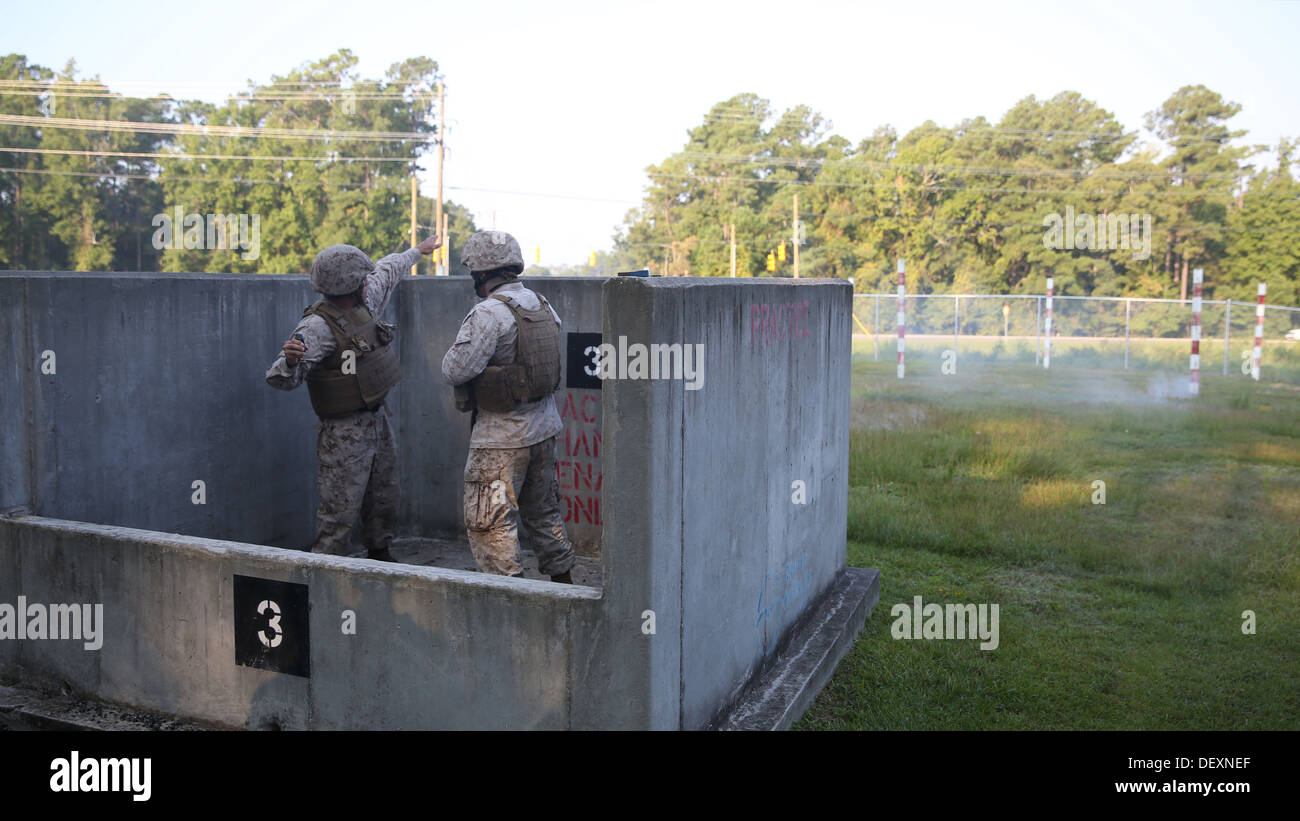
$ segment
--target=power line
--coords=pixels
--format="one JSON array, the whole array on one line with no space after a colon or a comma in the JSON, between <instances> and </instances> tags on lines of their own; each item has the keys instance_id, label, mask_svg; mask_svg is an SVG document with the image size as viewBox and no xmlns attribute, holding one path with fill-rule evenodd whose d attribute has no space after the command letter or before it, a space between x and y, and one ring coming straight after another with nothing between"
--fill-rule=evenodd
<instances>
[{"instance_id":1,"label":"power line","mask_svg":"<svg viewBox=\"0 0 1300 821\"><path fill-rule=\"evenodd\" d=\"M641 202L639 200L593 197L581 195L557 194L539 192L531 192L456 186L445 186L451 190L455 190L523 196L558 199L563 199L630 204Z\"/></svg>"},{"instance_id":2,"label":"power line","mask_svg":"<svg viewBox=\"0 0 1300 821\"><path fill-rule=\"evenodd\" d=\"M393 132L286 129L248 126L224 126L108 120L92 120L21 115L0 115L0 123L37 128L57 128L88 131L117 131L141 133L195 135L202 136L259 137L271 139L346 140L381 142L412 141L426 142L431 140L430 134L422 132Z\"/></svg>"},{"instance_id":3,"label":"power line","mask_svg":"<svg viewBox=\"0 0 1300 821\"><path fill-rule=\"evenodd\" d=\"M0 152L81 156L108 156L134 158L176 159L193 160L218 159L227 160L321 162L377 162L408 163L417 162L415 158L355 156L329 156L303 157L267 155L198 154L180 152L172 153L127 152L0 147Z\"/></svg>"},{"instance_id":4,"label":"power line","mask_svg":"<svg viewBox=\"0 0 1300 821\"><path fill-rule=\"evenodd\" d=\"M161 184L177 181L205 183L231 183L253 185L277 185L320 186L338 188L405 188L409 183L409 177L392 178L378 177L368 182L358 183L348 183L327 181L226 178L183 176L155 176L125 173L75 171L47 169L31 169L12 167L0 167L0 171L22 174L92 177L150 181Z\"/></svg>"},{"instance_id":5,"label":"power line","mask_svg":"<svg viewBox=\"0 0 1300 821\"><path fill-rule=\"evenodd\" d=\"M327 92L288 92L276 94L268 94L254 91L225 95L224 100L236 102L259 101L318 101L322 102L399 100L412 102L436 99L436 93L414 92L385 93L381 92L356 92L348 88ZM108 99L180 102L187 101L183 97L166 93L139 96L117 92L91 92L78 89L66 91L52 89L6 89L0 85L0 96L23 96L42 97L49 96L55 99Z\"/></svg>"},{"instance_id":6,"label":"power line","mask_svg":"<svg viewBox=\"0 0 1300 821\"><path fill-rule=\"evenodd\" d=\"M412 95L396 94L354 94L345 90L340 94L321 95L317 94L281 95L248 94L240 95L226 95L223 99L232 102L261 101L298 101L341 102L345 100L356 101L381 101L386 100L417 101L430 99L431 95L421 93ZM185 98L168 94L163 94L140 96L110 92L108 93L61 93L54 95L56 99L109 99L180 102L187 102ZM0 96L44 96L50 92L40 91L0 90Z\"/></svg>"},{"instance_id":7,"label":"power line","mask_svg":"<svg viewBox=\"0 0 1300 821\"><path fill-rule=\"evenodd\" d=\"M0 166L0 171L42 175L81 176L144 180L162 183L177 181L223 183L296 185L314 185L342 188L372 186L397 187L406 185L408 178L404 176L399 179L379 177L369 183L342 183L327 181L301 181L267 180L164 175L156 176L126 173L78 171L51 169L34 169ZM444 186L450 190L465 191L546 198L629 204L635 204L638 200L595 197L578 195L520 191L460 186ZM0 147L0 152L12 150Z\"/></svg>"},{"instance_id":8,"label":"power line","mask_svg":"<svg viewBox=\"0 0 1300 821\"><path fill-rule=\"evenodd\" d=\"M111 86L157 86L171 84L183 88L212 87L229 87L230 83L223 81L172 81L128 80L109 82L96 79L76 80L72 79L35 80L0 79L0 88L11 87L45 87L56 89L61 87L100 86L107 88ZM345 90L359 86L384 85L384 81L364 80L344 86L340 80L330 81L298 81L278 80L263 84L259 84L249 81L248 88L271 88L302 86Z\"/></svg>"}]
</instances>

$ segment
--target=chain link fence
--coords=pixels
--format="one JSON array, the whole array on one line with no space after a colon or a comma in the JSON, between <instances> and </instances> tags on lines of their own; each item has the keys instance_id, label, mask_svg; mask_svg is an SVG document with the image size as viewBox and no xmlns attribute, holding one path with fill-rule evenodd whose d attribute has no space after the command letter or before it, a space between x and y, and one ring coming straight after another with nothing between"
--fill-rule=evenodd
<instances>
[{"instance_id":1,"label":"chain link fence","mask_svg":"<svg viewBox=\"0 0 1300 821\"><path fill-rule=\"evenodd\" d=\"M904 299L906 368L941 370L946 359L967 365L1019 363L1042 366L1046 348L1046 295L907 295ZM1189 366L1192 313L1191 300L1058 296L1052 298L1051 365L1106 369L1155 369L1188 372ZM1249 377L1256 324L1256 303L1203 299L1201 319L1201 374ZM1300 308L1265 305L1260 380L1300 383ZM898 297L893 294L858 294L853 299L854 352L881 361L894 361L896 354Z\"/></svg>"}]
</instances>

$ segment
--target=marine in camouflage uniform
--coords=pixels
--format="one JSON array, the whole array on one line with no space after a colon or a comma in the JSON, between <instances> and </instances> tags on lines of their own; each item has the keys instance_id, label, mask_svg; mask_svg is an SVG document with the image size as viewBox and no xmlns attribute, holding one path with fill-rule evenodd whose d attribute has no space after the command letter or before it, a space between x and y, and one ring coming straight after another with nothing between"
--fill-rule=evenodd
<instances>
[{"instance_id":1,"label":"marine in camouflage uniform","mask_svg":"<svg viewBox=\"0 0 1300 821\"><path fill-rule=\"evenodd\" d=\"M522 528L538 560L540 572L557 582L569 583L576 557L560 512L558 480L555 467L556 441L564 427L553 397L559 381L559 317L544 299L517 280L524 266L518 242L506 232L488 231L474 234L465 244L461 257L473 276L476 293L484 299L468 313L442 363L443 378L457 388L457 407L474 412L469 452L464 474L464 511L470 547L481 572L521 577L520 532Z\"/></svg>"},{"instance_id":2,"label":"marine in camouflage uniform","mask_svg":"<svg viewBox=\"0 0 1300 821\"><path fill-rule=\"evenodd\" d=\"M399 492L395 437L384 397L400 375L392 327L377 321L402 275L440 244L434 237L413 249L384 257L376 264L361 250L349 245L333 245L317 254L311 269L311 285L325 297L308 308L278 357L266 372L266 381L273 387L290 391L306 380L318 418L318 504L313 552L347 556L350 552L350 531L359 514L362 521L362 539L369 558L394 561L389 551L395 532Z\"/></svg>"}]
</instances>

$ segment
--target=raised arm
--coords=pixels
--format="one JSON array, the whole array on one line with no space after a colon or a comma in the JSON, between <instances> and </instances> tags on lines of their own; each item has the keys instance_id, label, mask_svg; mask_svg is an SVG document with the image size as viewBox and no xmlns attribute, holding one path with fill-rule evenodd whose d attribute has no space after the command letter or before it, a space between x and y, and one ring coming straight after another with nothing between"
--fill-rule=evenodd
<instances>
[{"instance_id":1,"label":"raised arm","mask_svg":"<svg viewBox=\"0 0 1300 821\"><path fill-rule=\"evenodd\" d=\"M364 297L366 306L376 317L382 312L398 282L419 260L420 255L429 255L442 245L441 239L435 235L427 238L418 245L403 252L388 255L380 259L376 265L376 271L367 278Z\"/></svg>"}]
</instances>

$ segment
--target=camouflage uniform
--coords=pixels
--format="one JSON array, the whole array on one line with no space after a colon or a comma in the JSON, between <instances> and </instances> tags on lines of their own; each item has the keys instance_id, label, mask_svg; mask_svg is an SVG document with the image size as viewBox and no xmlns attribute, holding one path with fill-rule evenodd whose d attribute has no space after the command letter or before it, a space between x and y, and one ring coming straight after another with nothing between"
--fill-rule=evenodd
<instances>
[{"instance_id":1,"label":"camouflage uniform","mask_svg":"<svg viewBox=\"0 0 1300 821\"><path fill-rule=\"evenodd\" d=\"M559 504L558 480L555 467L556 437L564 428L552 394L536 402L527 402L506 413L477 409L464 476L464 510L469 542L480 571L510 576L521 574L519 529L520 522L539 561L539 572L553 577L568 572L577 560L567 534ZM476 377L488 365L505 365L515 362L517 329L513 312L498 299L486 298L473 308L464 320L455 342L441 362L444 380L458 386ZM494 290L514 297L527 310L536 310L541 304L536 294L516 280Z\"/></svg>"},{"instance_id":2,"label":"camouflage uniform","mask_svg":"<svg viewBox=\"0 0 1300 821\"><path fill-rule=\"evenodd\" d=\"M394 431L386 404L372 412L364 410L339 418L319 419L317 428L318 482L319 505L316 516L316 535L312 552L345 555L351 553L350 531L359 514L362 520L362 541L369 555L388 550L394 537L399 499L398 471ZM324 319L315 314L304 317L293 331L303 335L308 350L295 367L289 367L282 352L265 374L267 383L284 391L298 387L315 366L330 356L338 346ZM364 303L374 317L380 316L402 275L419 259L420 251L414 249L382 258L365 280Z\"/></svg>"}]
</instances>

